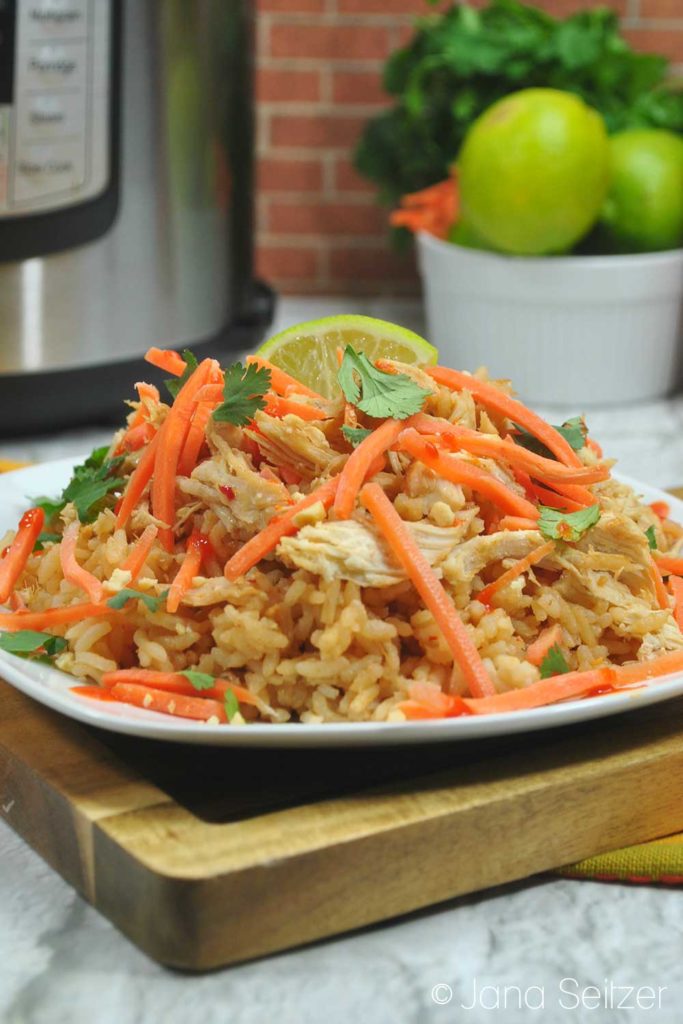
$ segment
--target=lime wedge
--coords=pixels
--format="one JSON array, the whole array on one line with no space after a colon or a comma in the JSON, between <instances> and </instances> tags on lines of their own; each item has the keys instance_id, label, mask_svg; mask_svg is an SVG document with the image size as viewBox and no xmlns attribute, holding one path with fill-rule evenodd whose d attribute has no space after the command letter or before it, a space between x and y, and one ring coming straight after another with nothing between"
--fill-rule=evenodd
<instances>
[{"instance_id":1,"label":"lime wedge","mask_svg":"<svg viewBox=\"0 0 683 1024\"><path fill-rule=\"evenodd\" d=\"M337 348L350 344L358 351L364 352L370 359L393 358L409 364L436 364L438 355L436 348L420 336L405 328L382 320L360 315L336 315L290 327L266 341L255 353L330 399L339 393Z\"/></svg>"}]
</instances>

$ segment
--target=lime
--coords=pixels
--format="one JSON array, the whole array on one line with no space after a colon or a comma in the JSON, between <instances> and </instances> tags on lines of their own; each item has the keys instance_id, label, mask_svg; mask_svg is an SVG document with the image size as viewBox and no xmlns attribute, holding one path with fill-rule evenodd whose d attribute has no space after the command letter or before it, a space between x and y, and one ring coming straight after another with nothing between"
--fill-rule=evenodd
<instances>
[{"instance_id":1,"label":"lime","mask_svg":"<svg viewBox=\"0 0 683 1024\"><path fill-rule=\"evenodd\" d=\"M423 338L409 330L392 323L361 315L336 315L290 327L268 340L255 353L268 360L303 383L327 397L333 397L340 392L337 377L339 367L337 349L348 344L367 354L369 358L393 358L409 364L436 364L438 351Z\"/></svg>"},{"instance_id":2,"label":"lime","mask_svg":"<svg viewBox=\"0 0 683 1024\"><path fill-rule=\"evenodd\" d=\"M552 89L526 89L510 95L495 103L474 122L465 139L458 160L458 176L463 217L470 227L502 252L527 255L564 252L577 242L596 221L607 192L609 176L608 140L602 117L575 95Z\"/></svg>"},{"instance_id":3,"label":"lime","mask_svg":"<svg viewBox=\"0 0 683 1024\"><path fill-rule=\"evenodd\" d=\"M623 131L610 138L611 187L604 205L601 220L608 238L617 251L653 251L670 249L683 245L683 139L669 131L653 129Z\"/></svg>"},{"instance_id":4,"label":"lime","mask_svg":"<svg viewBox=\"0 0 683 1024\"><path fill-rule=\"evenodd\" d=\"M485 250L491 250L492 246L479 234L460 218L449 230L448 235L448 241L459 246L472 249Z\"/></svg>"}]
</instances>

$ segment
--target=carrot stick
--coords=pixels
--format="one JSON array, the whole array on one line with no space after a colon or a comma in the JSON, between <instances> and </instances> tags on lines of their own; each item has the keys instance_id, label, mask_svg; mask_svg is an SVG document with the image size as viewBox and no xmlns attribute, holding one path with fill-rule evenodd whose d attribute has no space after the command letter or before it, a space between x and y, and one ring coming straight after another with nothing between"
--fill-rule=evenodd
<instances>
[{"instance_id":1,"label":"carrot stick","mask_svg":"<svg viewBox=\"0 0 683 1024\"><path fill-rule=\"evenodd\" d=\"M340 475L339 484L333 509L339 519L349 519L353 510L357 496L368 474L369 469L376 458L391 447L405 428L408 421L387 419L360 443L350 455Z\"/></svg>"},{"instance_id":2,"label":"carrot stick","mask_svg":"<svg viewBox=\"0 0 683 1024\"><path fill-rule=\"evenodd\" d=\"M270 370L270 386L272 390L281 395L286 395L289 388L298 393L320 401L325 401L324 397L285 372L268 361L255 355L251 355L246 358L246 364L255 364L260 368L264 368Z\"/></svg>"},{"instance_id":3,"label":"carrot stick","mask_svg":"<svg viewBox=\"0 0 683 1024\"><path fill-rule=\"evenodd\" d=\"M460 668L472 694L479 697L494 693L495 689L478 652L454 605L412 536L391 503L378 484L371 483L364 486L360 495L361 504L369 511L397 561L401 564L417 590L426 606L430 610L448 645L455 662Z\"/></svg>"},{"instance_id":4,"label":"carrot stick","mask_svg":"<svg viewBox=\"0 0 683 1024\"><path fill-rule=\"evenodd\" d=\"M273 394L268 396L266 400L265 412L270 415L279 418L289 414L294 414L307 421L316 421L328 419L329 415L322 410L311 405L299 402Z\"/></svg>"},{"instance_id":5,"label":"carrot stick","mask_svg":"<svg viewBox=\"0 0 683 1024\"><path fill-rule=\"evenodd\" d=\"M557 623L552 626L548 627L541 632L536 640L531 643L527 648L526 655L527 661L539 667L552 647L560 645L563 635L561 626Z\"/></svg>"},{"instance_id":6,"label":"carrot stick","mask_svg":"<svg viewBox=\"0 0 683 1024\"><path fill-rule=\"evenodd\" d=\"M523 530L536 530L538 527L538 522L530 518L506 515L501 518L498 524L499 530L508 530L512 531Z\"/></svg>"},{"instance_id":7,"label":"carrot stick","mask_svg":"<svg viewBox=\"0 0 683 1024\"><path fill-rule=\"evenodd\" d=\"M659 608L669 610L670 604L668 595L659 566L656 560L650 557L649 566L649 573Z\"/></svg>"},{"instance_id":8,"label":"carrot stick","mask_svg":"<svg viewBox=\"0 0 683 1024\"><path fill-rule=\"evenodd\" d=\"M525 429L543 443L565 465L579 467L583 465L578 456L565 439L550 425L517 400L506 395L493 385L462 372L438 366L425 366L425 371L437 382L453 390L468 390L481 405L507 418Z\"/></svg>"},{"instance_id":9,"label":"carrot stick","mask_svg":"<svg viewBox=\"0 0 683 1024\"><path fill-rule=\"evenodd\" d=\"M182 376L188 366L185 361L177 351L170 349L161 349L157 347L150 347L147 351L144 358L148 363L173 375L178 377Z\"/></svg>"},{"instance_id":10,"label":"carrot stick","mask_svg":"<svg viewBox=\"0 0 683 1024\"><path fill-rule=\"evenodd\" d=\"M472 454L502 459L524 470L535 478L546 481L574 484L590 484L602 481L609 478L609 470L603 466L583 466L575 468L537 454L517 444L512 440L478 432L420 412L413 419L412 426L421 434L441 434L449 444ZM594 502L594 497L587 492L590 496L590 502Z\"/></svg>"},{"instance_id":11,"label":"carrot stick","mask_svg":"<svg viewBox=\"0 0 683 1024\"><path fill-rule=\"evenodd\" d=\"M194 579L199 573L206 548L207 540L201 533L194 531L189 539L186 553L181 566L172 583L168 593L167 602L167 609L171 614L176 612L184 596L191 587Z\"/></svg>"},{"instance_id":12,"label":"carrot stick","mask_svg":"<svg viewBox=\"0 0 683 1024\"><path fill-rule=\"evenodd\" d=\"M491 474L470 463L453 456L443 454L434 446L427 442L414 430L405 430L400 437L401 448L433 470L436 474L454 483L465 485L476 491L492 502L505 513L535 520L539 518L539 511L531 502L512 491ZM355 451L360 451L361 445Z\"/></svg>"},{"instance_id":13,"label":"carrot stick","mask_svg":"<svg viewBox=\"0 0 683 1024\"><path fill-rule=\"evenodd\" d=\"M116 616L119 612L105 604L82 603L63 607L50 608L44 611L34 612L28 612L0 613L0 629L12 632L24 629L34 629L39 630L96 617L109 615Z\"/></svg>"},{"instance_id":14,"label":"carrot stick","mask_svg":"<svg viewBox=\"0 0 683 1024\"><path fill-rule=\"evenodd\" d=\"M660 520L665 520L669 518L670 514L670 507L668 503L664 501L657 501L650 503L650 508Z\"/></svg>"},{"instance_id":15,"label":"carrot stick","mask_svg":"<svg viewBox=\"0 0 683 1024\"><path fill-rule=\"evenodd\" d=\"M258 699L246 688L227 680L216 679L213 687L199 692L183 673L163 672L138 668L121 669L102 675L102 686L109 689L120 683L131 683L188 696L205 697L222 700L228 690L232 690L240 703L258 706Z\"/></svg>"},{"instance_id":16,"label":"carrot stick","mask_svg":"<svg viewBox=\"0 0 683 1024\"><path fill-rule=\"evenodd\" d=\"M159 433L157 433L143 453L135 469L131 475L121 499L116 518L116 527L120 529L124 527L142 496L153 474L157 448L159 443Z\"/></svg>"},{"instance_id":17,"label":"carrot stick","mask_svg":"<svg viewBox=\"0 0 683 1024\"><path fill-rule=\"evenodd\" d=\"M480 699L463 698L465 705L473 714L490 714L526 710L585 695L598 687L610 687L615 685L618 671L610 666L581 672L572 672L538 681L520 689L515 689Z\"/></svg>"},{"instance_id":18,"label":"carrot stick","mask_svg":"<svg viewBox=\"0 0 683 1024\"><path fill-rule=\"evenodd\" d=\"M147 559L158 533L158 527L154 524L150 524L145 529L130 551L120 568L131 573L131 583L135 581L139 575Z\"/></svg>"},{"instance_id":19,"label":"carrot stick","mask_svg":"<svg viewBox=\"0 0 683 1024\"><path fill-rule=\"evenodd\" d=\"M151 503L153 516L166 525L160 529L159 538L166 550L170 552L173 547L173 525L175 517L175 490L178 464L188 431L197 393L213 373L217 365L214 360L206 359L197 368L180 390L158 434L159 440L155 456L151 490Z\"/></svg>"},{"instance_id":20,"label":"carrot stick","mask_svg":"<svg viewBox=\"0 0 683 1024\"><path fill-rule=\"evenodd\" d=\"M80 527L79 521L74 521L64 531L60 545L60 561L64 579L85 591L91 602L98 605L102 601L104 590L101 582L91 573L80 565L76 558L76 549Z\"/></svg>"},{"instance_id":21,"label":"carrot stick","mask_svg":"<svg viewBox=\"0 0 683 1024\"><path fill-rule=\"evenodd\" d=\"M93 699L104 702L116 702L116 700L109 691L98 685L77 685L69 688L70 692L78 696L90 699Z\"/></svg>"},{"instance_id":22,"label":"carrot stick","mask_svg":"<svg viewBox=\"0 0 683 1024\"><path fill-rule=\"evenodd\" d=\"M517 578L552 552L555 547L554 541L550 540L519 560L505 572L476 595L476 600L490 608L493 597Z\"/></svg>"},{"instance_id":23,"label":"carrot stick","mask_svg":"<svg viewBox=\"0 0 683 1024\"><path fill-rule=\"evenodd\" d=\"M617 680L618 686L626 686L636 683L643 682L666 675L683 671L683 650L675 650L664 654L655 659L621 666L616 669Z\"/></svg>"},{"instance_id":24,"label":"carrot stick","mask_svg":"<svg viewBox=\"0 0 683 1024\"><path fill-rule=\"evenodd\" d=\"M149 687L128 683L117 683L110 691L113 698L123 703L131 704L145 709L183 718L206 721L214 717L221 723L227 722L227 715L223 704L216 700L194 696L187 696Z\"/></svg>"},{"instance_id":25,"label":"carrot stick","mask_svg":"<svg viewBox=\"0 0 683 1024\"><path fill-rule=\"evenodd\" d=\"M229 559L225 566L224 573L229 580L236 580L254 566L274 549L282 538L297 532L297 527L294 521L299 513L320 501L326 509L332 504L339 484L340 476L336 475L327 481L296 504L287 509L283 514L270 521L267 526L243 545L238 552Z\"/></svg>"},{"instance_id":26,"label":"carrot stick","mask_svg":"<svg viewBox=\"0 0 683 1024\"><path fill-rule=\"evenodd\" d=\"M0 603L5 603L8 599L24 569L38 537L43 527L45 518L43 508L32 508L23 514L19 523L16 534L5 555L0 562Z\"/></svg>"},{"instance_id":27,"label":"carrot stick","mask_svg":"<svg viewBox=\"0 0 683 1024\"><path fill-rule=\"evenodd\" d=\"M197 464L202 447L206 439L206 430L215 405L211 402L202 401L196 407L178 463L177 476L190 476Z\"/></svg>"},{"instance_id":28,"label":"carrot stick","mask_svg":"<svg viewBox=\"0 0 683 1024\"><path fill-rule=\"evenodd\" d=\"M121 439L115 451L115 455L119 455L125 452L136 451L143 447L152 439L155 433L154 427L148 421L143 421L129 428Z\"/></svg>"},{"instance_id":29,"label":"carrot stick","mask_svg":"<svg viewBox=\"0 0 683 1024\"><path fill-rule=\"evenodd\" d=\"M544 487L534 481L530 481L530 488L531 492L539 502L548 507L565 512L571 512L580 511L587 507L584 503L575 501L571 498ZM591 504L595 504L595 498L591 497Z\"/></svg>"},{"instance_id":30,"label":"carrot stick","mask_svg":"<svg viewBox=\"0 0 683 1024\"><path fill-rule=\"evenodd\" d=\"M683 578L672 575L669 579L669 586L674 598L674 616L680 631L683 632Z\"/></svg>"},{"instance_id":31,"label":"carrot stick","mask_svg":"<svg viewBox=\"0 0 683 1024\"><path fill-rule=\"evenodd\" d=\"M671 556L654 552L654 558L660 571L667 575L671 574L676 575L683 575L683 558Z\"/></svg>"},{"instance_id":32,"label":"carrot stick","mask_svg":"<svg viewBox=\"0 0 683 1024\"><path fill-rule=\"evenodd\" d=\"M409 688L409 700L403 702L397 706L408 720L419 719L453 717L470 714L469 710L461 697L444 693L433 684L418 681L411 684Z\"/></svg>"},{"instance_id":33,"label":"carrot stick","mask_svg":"<svg viewBox=\"0 0 683 1024\"><path fill-rule=\"evenodd\" d=\"M126 438L138 427L144 423L149 422L146 418L148 414L148 409L144 401L145 399L158 404L160 400L158 389L153 385L143 382L138 382L134 385L138 393L140 403L132 419L128 425L128 428L117 448L116 454L119 454L126 449Z\"/></svg>"}]
</instances>

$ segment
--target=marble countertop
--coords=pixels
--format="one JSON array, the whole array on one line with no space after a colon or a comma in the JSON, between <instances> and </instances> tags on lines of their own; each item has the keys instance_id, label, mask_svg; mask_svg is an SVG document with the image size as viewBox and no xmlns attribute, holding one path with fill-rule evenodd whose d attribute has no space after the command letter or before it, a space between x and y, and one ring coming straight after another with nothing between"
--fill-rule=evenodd
<instances>
[{"instance_id":1,"label":"marble countertop","mask_svg":"<svg viewBox=\"0 0 683 1024\"><path fill-rule=\"evenodd\" d=\"M0 1021L4 1024L178 1024L259 1024L276 1020L279 1024L345 1024L354 1019L380 1024L473 1022L583 1021L678 1024L683 1003L683 895L679 889L565 880L546 876L461 899L389 924L201 977L168 971L151 962L80 898L0 820ZM591 431L626 473L662 487L683 485L683 396L645 405L587 411ZM420 309L412 302L395 300L351 301L324 299L284 299L278 308L276 328L332 312L365 312L421 329ZM107 430L90 430L0 444L0 457L39 461L83 452L107 440ZM555 421L564 412L552 410Z\"/></svg>"}]
</instances>

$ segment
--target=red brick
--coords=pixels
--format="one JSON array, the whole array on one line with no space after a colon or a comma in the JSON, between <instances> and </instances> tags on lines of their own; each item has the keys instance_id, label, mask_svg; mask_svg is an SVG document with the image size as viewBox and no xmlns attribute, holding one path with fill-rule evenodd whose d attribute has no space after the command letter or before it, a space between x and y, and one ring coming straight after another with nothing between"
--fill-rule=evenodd
<instances>
[{"instance_id":1,"label":"red brick","mask_svg":"<svg viewBox=\"0 0 683 1024\"><path fill-rule=\"evenodd\" d=\"M335 71L333 75L333 100L338 103L347 104L385 104L390 100L381 83L381 74L372 72L347 72Z\"/></svg>"},{"instance_id":2,"label":"red brick","mask_svg":"<svg viewBox=\"0 0 683 1024\"><path fill-rule=\"evenodd\" d=\"M428 9L425 0L337 0L338 10L343 13L370 14L393 14L424 15Z\"/></svg>"},{"instance_id":3,"label":"red brick","mask_svg":"<svg viewBox=\"0 0 683 1024\"><path fill-rule=\"evenodd\" d=\"M683 22L683 5L680 0L640 0L641 16L645 18L677 18ZM683 60L683 53L680 53L680 59Z\"/></svg>"},{"instance_id":4,"label":"red brick","mask_svg":"<svg viewBox=\"0 0 683 1024\"><path fill-rule=\"evenodd\" d=\"M277 24L272 25L270 36L270 55L277 58L313 58L326 60L345 59L384 59L391 50L389 29L385 27L373 25L337 25Z\"/></svg>"},{"instance_id":5,"label":"red brick","mask_svg":"<svg viewBox=\"0 0 683 1024\"><path fill-rule=\"evenodd\" d=\"M317 160L291 159L264 157L258 160L257 169L257 188L261 191L271 192L284 191L295 191L300 192L319 191L322 187L322 163Z\"/></svg>"},{"instance_id":6,"label":"red brick","mask_svg":"<svg viewBox=\"0 0 683 1024\"><path fill-rule=\"evenodd\" d=\"M266 68L260 68L256 74L255 88L257 101L278 102L318 101L320 97L320 72L316 70L277 70Z\"/></svg>"},{"instance_id":7,"label":"red brick","mask_svg":"<svg viewBox=\"0 0 683 1024\"><path fill-rule=\"evenodd\" d=\"M387 234L384 246L370 249L360 249L351 247L341 248L335 247L330 256L330 273L332 278L351 281L359 277L367 280L380 281L385 279L399 281L414 280L417 274L414 256L411 252L400 254L391 251Z\"/></svg>"},{"instance_id":8,"label":"red brick","mask_svg":"<svg viewBox=\"0 0 683 1024\"><path fill-rule=\"evenodd\" d=\"M683 60L683 30L649 29L641 28L624 30L624 36L637 50L662 54L677 62Z\"/></svg>"},{"instance_id":9,"label":"red brick","mask_svg":"<svg viewBox=\"0 0 683 1024\"><path fill-rule=\"evenodd\" d=\"M368 192L374 194L376 191L376 187L356 171L350 159L344 158L340 158L337 162L335 168L334 181L335 189L339 191Z\"/></svg>"},{"instance_id":10,"label":"red brick","mask_svg":"<svg viewBox=\"0 0 683 1024\"><path fill-rule=\"evenodd\" d=\"M316 12L322 12L325 7L325 0L257 0L257 10L264 12L309 13Z\"/></svg>"},{"instance_id":11,"label":"red brick","mask_svg":"<svg viewBox=\"0 0 683 1024\"><path fill-rule=\"evenodd\" d=\"M566 17L579 11L599 7L609 6L614 9L623 17L627 12L627 0L537 0L536 5L548 13L558 17Z\"/></svg>"},{"instance_id":12,"label":"red brick","mask_svg":"<svg viewBox=\"0 0 683 1024\"><path fill-rule=\"evenodd\" d=\"M310 147L347 150L355 144L367 120L363 117L337 116L327 113L316 115L272 115L270 137L273 146L300 147Z\"/></svg>"},{"instance_id":13,"label":"red brick","mask_svg":"<svg viewBox=\"0 0 683 1024\"><path fill-rule=\"evenodd\" d=\"M333 202L301 202L280 200L271 202L268 219L268 231L274 234L285 234L325 236L376 236L386 230L387 216L385 211L381 210L373 204L362 205Z\"/></svg>"},{"instance_id":14,"label":"red brick","mask_svg":"<svg viewBox=\"0 0 683 1024\"><path fill-rule=\"evenodd\" d=\"M284 244L280 245L258 245L256 256L256 272L275 284L280 279L295 280L312 280L317 277L319 268L319 252L312 248L298 248Z\"/></svg>"}]
</instances>

